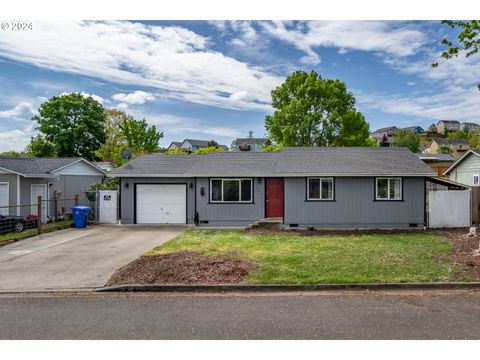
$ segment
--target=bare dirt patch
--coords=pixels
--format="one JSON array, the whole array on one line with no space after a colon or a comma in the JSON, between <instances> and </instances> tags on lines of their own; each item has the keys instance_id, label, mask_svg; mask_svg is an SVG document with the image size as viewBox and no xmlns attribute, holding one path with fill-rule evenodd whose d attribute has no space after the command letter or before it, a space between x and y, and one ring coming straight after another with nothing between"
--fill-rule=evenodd
<instances>
[{"instance_id":1,"label":"bare dirt patch","mask_svg":"<svg viewBox=\"0 0 480 360\"><path fill-rule=\"evenodd\" d=\"M176 252L174 253L150 256L143 256L136 260L117 270L108 281L106 286L120 285L125 284L215 284L236 283L241 281L254 267L254 263L249 261L221 259L213 256L202 256L192 252Z\"/></svg>"}]
</instances>

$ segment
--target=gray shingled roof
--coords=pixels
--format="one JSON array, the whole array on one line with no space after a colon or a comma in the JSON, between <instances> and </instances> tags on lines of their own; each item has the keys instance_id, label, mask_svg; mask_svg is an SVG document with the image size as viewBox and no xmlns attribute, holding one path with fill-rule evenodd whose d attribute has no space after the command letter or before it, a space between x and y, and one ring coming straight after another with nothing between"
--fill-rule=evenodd
<instances>
[{"instance_id":1,"label":"gray shingled roof","mask_svg":"<svg viewBox=\"0 0 480 360\"><path fill-rule=\"evenodd\" d=\"M37 175L48 174L52 171L81 159L82 158L22 158L6 156L0 156L0 167L18 173L25 175Z\"/></svg>"},{"instance_id":2,"label":"gray shingled roof","mask_svg":"<svg viewBox=\"0 0 480 360\"><path fill-rule=\"evenodd\" d=\"M389 127L381 128L376 130L372 132L372 134L375 133L383 132L393 130L397 130L399 129L395 126L391 126Z\"/></svg>"},{"instance_id":3,"label":"gray shingled roof","mask_svg":"<svg viewBox=\"0 0 480 360\"><path fill-rule=\"evenodd\" d=\"M408 176L434 176L432 169L406 148L369 148L365 147L343 148L322 148L286 148L280 152L265 153L251 152L235 152L213 153L205 155L176 155L154 154L142 156L132 161L127 165L113 170L110 175L119 177L134 176L166 177L210 176L317 176L324 175L335 176L364 176L385 175Z\"/></svg>"},{"instance_id":4,"label":"gray shingled roof","mask_svg":"<svg viewBox=\"0 0 480 360\"><path fill-rule=\"evenodd\" d=\"M238 138L235 140L235 144L238 145L249 144L247 145L258 144L264 144L268 142L268 139L264 138Z\"/></svg>"},{"instance_id":5,"label":"gray shingled roof","mask_svg":"<svg viewBox=\"0 0 480 360\"><path fill-rule=\"evenodd\" d=\"M463 139L447 139L439 138L435 138L432 140L438 143L436 144L448 146L449 145L466 145L470 143L467 140Z\"/></svg>"}]
</instances>

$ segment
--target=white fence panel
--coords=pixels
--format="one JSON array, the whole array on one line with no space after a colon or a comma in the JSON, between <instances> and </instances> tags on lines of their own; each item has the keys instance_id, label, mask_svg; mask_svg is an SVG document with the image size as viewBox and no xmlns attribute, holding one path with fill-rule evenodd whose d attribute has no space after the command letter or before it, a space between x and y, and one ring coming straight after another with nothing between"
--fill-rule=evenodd
<instances>
[{"instance_id":1,"label":"white fence panel","mask_svg":"<svg viewBox=\"0 0 480 360\"><path fill-rule=\"evenodd\" d=\"M455 227L469 227L471 224L471 204L470 200L471 194L470 190L461 191L459 190L438 190L438 191L429 191L429 209L428 213L429 217L429 227L432 228Z\"/></svg>"},{"instance_id":2,"label":"white fence panel","mask_svg":"<svg viewBox=\"0 0 480 360\"><path fill-rule=\"evenodd\" d=\"M98 222L105 224L114 224L118 223L117 214L118 204L117 195L117 191L107 190L99 190L98 195Z\"/></svg>"}]
</instances>

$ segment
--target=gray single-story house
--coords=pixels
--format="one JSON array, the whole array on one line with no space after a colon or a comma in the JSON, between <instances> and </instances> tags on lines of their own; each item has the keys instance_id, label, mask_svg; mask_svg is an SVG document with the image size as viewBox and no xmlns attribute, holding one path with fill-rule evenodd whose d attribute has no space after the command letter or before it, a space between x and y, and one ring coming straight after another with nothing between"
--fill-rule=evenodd
<instances>
[{"instance_id":1,"label":"gray single-story house","mask_svg":"<svg viewBox=\"0 0 480 360\"><path fill-rule=\"evenodd\" d=\"M94 183L101 181L107 173L84 158L23 158L0 156L0 206L24 205L37 204L38 196L48 200L56 196L60 198L74 198L77 193L81 202L85 202L85 190ZM20 216L37 215L37 206L26 206L0 209L0 215L16 215ZM53 210L48 201L43 204L45 210L44 214L52 215ZM71 209L65 209L65 213L69 213Z\"/></svg>"},{"instance_id":2,"label":"gray single-story house","mask_svg":"<svg viewBox=\"0 0 480 360\"><path fill-rule=\"evenodd\" d=\"M120 208L122 224L195 224L201 226L243 227L266 218L278 219L285 227L348 228L404 228L424 226L426 208L425 181L437 174L413 153L403 148L357 148L286 148L280 152L263 153L259 152L239 152L215 153L199 156L152 154L139 157L108 175L120 178Z\"/></svg>"}]
</instances>

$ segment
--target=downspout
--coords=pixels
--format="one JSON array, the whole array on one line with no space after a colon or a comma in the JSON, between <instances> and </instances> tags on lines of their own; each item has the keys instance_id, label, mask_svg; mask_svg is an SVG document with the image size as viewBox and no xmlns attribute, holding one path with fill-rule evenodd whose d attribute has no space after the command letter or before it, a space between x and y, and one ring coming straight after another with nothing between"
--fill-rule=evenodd
<instances>
[{"instance_id":1,"label":"downspout","mask_svg":"<svg viewBox=\"0 0 480 360\"><path fill-rule=\"evenodd\" d=\"M197 211L197 177L195 177L194 195L194 223L197 227L199 224L199 215Z\"/></svg>"},{"instance_id":2,"label":"downspout","mask_svg":"<svg viewBox=\"0 0 480 360\"><path fill-rule=\"evenodd\" d=\"M20 176L21 175L17 174L16 185L16 203L17 207L16 210L16 214L17 216L21 216L21 206L20 208L21 203L21 199L20 182Z\"/></svg>"}]
</instances>

